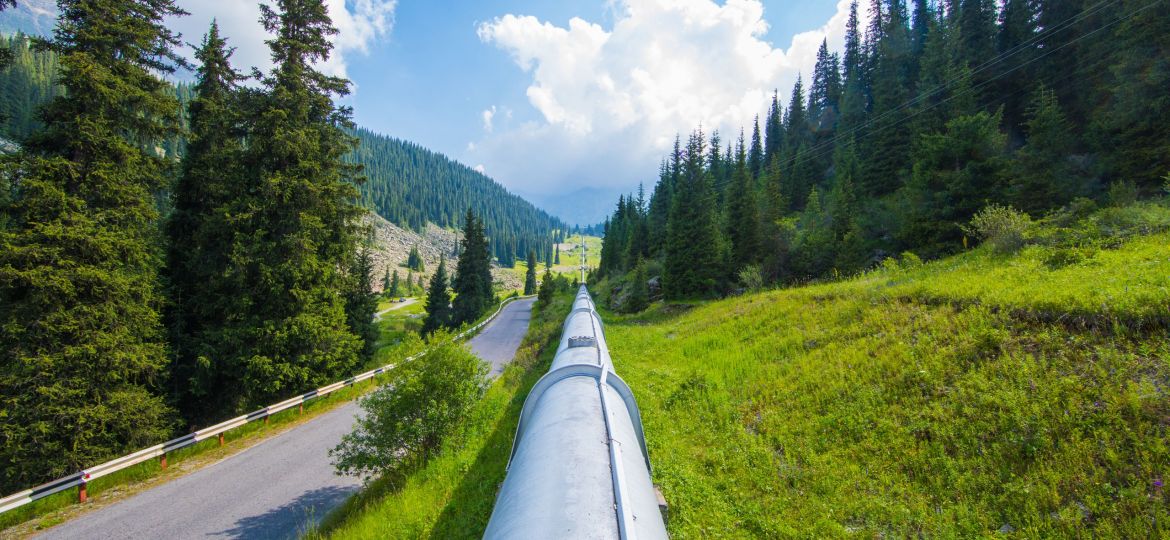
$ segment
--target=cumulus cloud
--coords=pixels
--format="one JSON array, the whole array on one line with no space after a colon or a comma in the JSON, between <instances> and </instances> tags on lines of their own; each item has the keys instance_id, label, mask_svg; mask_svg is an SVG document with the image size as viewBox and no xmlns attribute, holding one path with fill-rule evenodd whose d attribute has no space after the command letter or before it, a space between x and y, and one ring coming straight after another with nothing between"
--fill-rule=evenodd
<instances>
[{"instance_id":1,"label":"cumulus cloud","mask_svg":"<svg viewBox=\"0 0 1170 540\"><path fill-rule=\"evenodd\" d=\"M485 166L482 164L477 164L473 169L481 174L485 174L486 170Z\"/></svg>"},{"instance_id":2,"label":"cumulus cloud","mask_svg":"<svg viewBox=\"0 0 1170 540\"><path fill-rule=\"evenodd\" d=\"M653 183L658 161L674 142L675 133L685 133L701 124L707 132L719 130L728 141L765 109L775 88L785 99L799 73L811 73L821 40L828 38L831 49L842 49L850 0L838 0L836 14L822 26L794 36L784 49L764 40L769 27L759 0L611 0L614 19L611 29L576 17L563 27L529 16L506 14L477 27L480 40L506 51L520 69L532 76L525 96L540 118L509 130L491 129L477 145L476 157L484 160L509 187L539 200L563 195L564 185L587 186L595 190L629 190L640 181ZM522 158L509 148L526 148Z\"/></svg>"},{"instance_id":3,"label":"cumulus cloud","mask_svg":"<svg viewBox=\"0 0 1170 540\"><path fill-rule=\"evenodd\" d=\"M170 20L169 26L182 33L185 42L198 44L214 18L218 23L222 33L236 49L232 63L245 72L253 66L265 71L273 66L266 43L271 36L265 32L260 22L259 2L254 0L178 0L177 4L191 15ZM318 67L328 74L347 77L346 57L352 54L366 54L371 43L392 30L396 0L326 0L327 9L339 33L332 38L334 49L329 60ZM192 50L183 51L190 57Z\"/></svg>"},{"instance_id":4,"label":"cumulus cloud","mask_svg":"<svg viewBox=\"0 0 1170 540\"><path fill-rule=\"evenodd\" d=\"M482 112L483 126L484 131L489 133L493 131L493 119L496 113L496 106L492 105L489 109L487 109Z\"/></svg>"}]
</instances>

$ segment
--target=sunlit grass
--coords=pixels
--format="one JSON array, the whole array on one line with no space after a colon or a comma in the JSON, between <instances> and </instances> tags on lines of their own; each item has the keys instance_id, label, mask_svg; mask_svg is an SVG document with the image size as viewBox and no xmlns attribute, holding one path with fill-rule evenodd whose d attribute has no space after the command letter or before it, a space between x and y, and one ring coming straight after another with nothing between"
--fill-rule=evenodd
<instances>
[{"instance_id":1,"label":"sunlit grass","mask_svg":"<svg viewBox=\"0 0 1170 540\"><path fill-rule=\"evenodd\" d=\"M995 256L981 250L912 268L889 268L839 283L769 292L695 306L657 305L644 314L625 318L607 315L607 335L618 373L630 383L641 408L656 478L671 506L669 528L675 538L738 537L972 537L1014 531L1024 536L1160 537L1170 533L1170 512L1161 482L1169 478L1170 350L1166 340L1170 302L1170 235L1136 237L1070 265L1050 265L1051 248L1033 246L1014 256Z\"/></svg>"}]
</instances>

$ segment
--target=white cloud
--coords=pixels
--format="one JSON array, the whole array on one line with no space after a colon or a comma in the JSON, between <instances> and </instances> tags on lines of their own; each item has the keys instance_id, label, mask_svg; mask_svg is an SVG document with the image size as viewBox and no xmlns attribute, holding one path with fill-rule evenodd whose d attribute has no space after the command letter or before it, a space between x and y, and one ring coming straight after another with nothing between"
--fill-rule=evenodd
<instances>
[{"instance_id":1,"label":"white cloud","mask_svg":"<svg viewBox=\"0 0 1170 540\"><path fill-rule=\"evenodd\" d=\"M265 40L271 37L260 24L259 2L255 0L178 0L177 4L191 15L170 20L169 27L182 33L184 42L198 44L214 18L218 23L222 33L236 49L232 63L243 72L255 66L265 71L273 66ZM346 57L353 54L367 54L371 42L391 32L397 0L325 0L329 14L339 33L331 37L334 47L330 59L319 67L329 75L347 76ZM184 50L185 54L190 56L191 50Z\"/></svg>"},{"instance_id":2,"label":"white cloud","mask_svg":"<svg viewBox=\"0 0 1170 540\"><path fill-rule=\"evenodd\" d=\"M494 105L487 109L482 112L483 126L484 131L491 133L493 130L493 119L498 109Z\"/></svg>"},{"instance_id":3,"label":"white cloud","mask_svg":"<svg viewBox=\"0 0 1170 540\"><path fill-rule=\"evenodd\" d=\"M473 169L481 174L485 174L486 170L485 166L482 164L477 164Z\"/></svg>"},{"instance_id":4,"label":"white cloud","mask_svg":"<svg viewBox=\"0 0 1170 540\"><path fill-rule=\"evenodd\" d=\"M842 49L850 0L838 0L836 14L821 27L793 36L786 48L778 48L763 39L768 29L762 4L757 0L612 0L612 29L574 17L565 28L532 17L507 14L477 26L480 39L507 52L521 69L532 76L525 96L541 119L507 130L497 128L478 143L476 157L484 160L510 188L537 198L554 196L567 185L628 190L640 181L652 183L660 160L679 132L686 133L701 124L707 132L718 129L726 142L766 107L773 89L780 89L784 101L799 73L811 73L821 41L827 37L831 50ZM527 148L520 160L513 148ZM586 178L581 171L593 171Z\"/></svg>"}]
</instances>

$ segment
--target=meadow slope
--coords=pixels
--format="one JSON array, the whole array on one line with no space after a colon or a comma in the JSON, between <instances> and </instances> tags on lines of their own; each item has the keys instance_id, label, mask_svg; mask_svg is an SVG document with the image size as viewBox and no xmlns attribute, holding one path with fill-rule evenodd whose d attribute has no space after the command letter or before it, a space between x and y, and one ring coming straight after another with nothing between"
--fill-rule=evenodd
<instances>
[{"instance_id":1,"label":"meadow slope","mask_svg":"<svg viewBox=\"0 0 1170 540\"><path fill-rule=\"evenodd\" d=\"M674 538L735 537L969 537L1008 533L1022 537L1163 537L1170 534L1170 508L1163 482L1170 478L1170 399L1170 344L1170 233L1142 234L1140 229L1102 241L1037 243L1014 255L997 255L984 248L921 265L913 257L847 281L754 294L703 304L658 304L636 316L607 315L607 337L618 370L634 390L641 408L656 481L670 504L669 530ZM1164 217L1165 207L1151 207L1145 209Z\"/></svg>"}]
</instances>

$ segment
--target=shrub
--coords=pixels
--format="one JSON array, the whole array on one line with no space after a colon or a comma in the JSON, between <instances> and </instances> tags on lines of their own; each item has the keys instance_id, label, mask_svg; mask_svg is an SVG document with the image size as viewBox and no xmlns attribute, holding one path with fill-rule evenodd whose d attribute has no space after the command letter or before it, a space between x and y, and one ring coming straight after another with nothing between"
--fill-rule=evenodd
<instances>
[{"instance_id":1,"label":"shrub","mask_svg":"<svg viewBox=\"0 0 1170 540\"><path fill-rule=\"evenodd\" d=\"M459 344L451 343L449 334L439 331L432 340L432 349L426 355L391 372L393 378L380 389L361 399L359 403L363 411L353 432L345 435L339 445L329 452L338 474L364 477L368 480L392 472L400 471L423 462L438 451L444 438L462 421L487 388L487 366Z\"/></svg>"},{"instance_id":2,"label":"shrub","mask_svg":"<svg viewBox=\"0 0 1170 540\"><path fill-rule=\"evenodd\" d=\"M901 254L900 266L903 268L910 269L920 267L923 263L922 259L914 253L910 251L906 251Z\"/></svg>"},{"instance_id":3,"label":"shrub","mask_svg":"<svg viewBox=\"0 0 1170 540\"><path fill-rule=\"evenodd\" d=\"M1017 251L1024 246L1029 231L1032 223L1029 216L1010 207L992 204L975 215L969 226L963 227L964 232L981 240L990 245L995 252L1005 254Z\"/></svg>"},{"instance_id":4,"label":"shrub","mask_svg":"<svg viewBox=\"0 0 1170 540\"><path fill-rule=\"evenodd\" d=\"M1137 201L1139 195L1137 186L1131 181L1119 181L1113 183L1109 189L1108 196L1109 202L1112 206L1121 207L1131 205Z\"/></svg>"},{"instance_id":5,"label":"shrub","mask_svg":"<svg viewBox=\"0 0 1170 540\"><path fill-rule=\"evenodd\" d=\"M749 291L757 291L763 288L764 282L764 278L760 266L756 265L748 265L739 271L738 278L743 287Z\"/></svg>"},{"instance_id":6,"label":"shrub","mask_svg":"<svg viewBox=\"0 0 1170 540\"><path fill-rule=\"evenodd\" d=\"M640 262L630 275L627 287L628 293L620 304L620 311L627 313L636 313L645 310L649 305L649 289L647 281L647 277L644 264Z\"/></svg>"}]
</instances>

